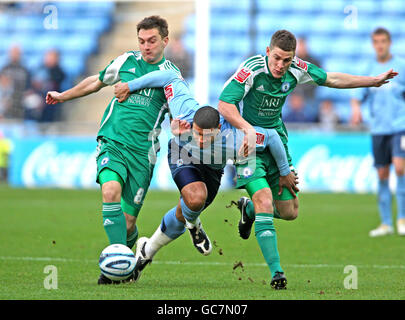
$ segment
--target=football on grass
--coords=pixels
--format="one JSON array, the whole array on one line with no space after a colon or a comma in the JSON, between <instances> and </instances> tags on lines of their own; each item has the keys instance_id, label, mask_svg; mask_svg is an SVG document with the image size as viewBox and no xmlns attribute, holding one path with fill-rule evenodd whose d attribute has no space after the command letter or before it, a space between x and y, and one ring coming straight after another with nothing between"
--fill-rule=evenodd
<instances>
[{"instance_id":1,"label":"football on grass","mask_svg":"<svg viewBox=\"0 0 405 320\"><path fill-rule=\"evenodd\" d=\"M107 247L101 252L99 260L99 266L102 273L108 278L112 280L123 280L129 277L134 269L136 262L135 256L131 249L125 245L119 244L112 244Z\"/></svg>"}]
</instances>

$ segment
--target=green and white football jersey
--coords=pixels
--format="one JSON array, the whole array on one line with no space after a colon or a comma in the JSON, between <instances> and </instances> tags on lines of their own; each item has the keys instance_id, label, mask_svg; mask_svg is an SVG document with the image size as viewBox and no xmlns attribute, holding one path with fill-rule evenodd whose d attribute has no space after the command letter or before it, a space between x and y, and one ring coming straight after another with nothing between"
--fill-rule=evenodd
<instances>
[{"instance_id":1,"label":"green and white football jersey","mask_svg":"<svg viewBox=\"0 0 405 320\"><path fill-rule=\"evenodd\" d=\"M323 85L326 80L326 72L320 68L296 57L283 77L278 79L273 77L268 68L268 56L257 55L245 60L231 78L225 84L219 99L223 101L237 106L242 117L252 125L267 128L273 128L282 125L281 111L287 97L298 84L310 83L314 83L318 85Z\"/></svg>"},{"instance_id":2,"label":"green and white football jersey","mask_svg":"<svg viewBox=\"0 0 405 320\"><path fill-rule=\"evenodd\" d=\"M151 147L154 148L161 128L161 124L168 109L167 102L163 88L146 88L138 91L131 94L128 99L121 103L114 97L110 102L102 118L100 128L98 133L98 137L107 137L141 153L148 154ZM164 58L156 64L150 64L144 61L139 51L130 51L121 55L115 59L103 70L99 74L99 80L108 85L113 85L120 81L126 82L142 76L150 72L158 70L172 69L179 73L179 69L172 63Z\"/></svg>"}]
</instances>

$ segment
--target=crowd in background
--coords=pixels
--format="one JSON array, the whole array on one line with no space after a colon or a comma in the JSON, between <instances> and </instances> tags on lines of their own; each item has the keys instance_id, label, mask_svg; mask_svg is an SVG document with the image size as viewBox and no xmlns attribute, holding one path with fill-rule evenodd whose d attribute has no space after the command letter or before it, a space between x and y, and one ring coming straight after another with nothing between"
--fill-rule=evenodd
<instances>
[{"instance_id":1,"label":"crowd in background","mask_svg":"<svg viewBox=\"0 0 405 320\"><path fill-rule=\"evenodd\" d=\"M41 122L51 122L61 120L60 106L45 105L45 98L46 92L55 90L60 91L61 85L65 77L65 73L60 66L59 61L59 55L58 51L51 49L44 54L43 62L40 67L33 72L29 71L24 64L22 57L22 50L18 45L14 45L9 49L8 56L8 63L1 68L0 73L0 118L30 120Z\"/></svg>"},{"instance_id":2,"label":"crowd in background","mask_svg":"<svg viewBox=\"0 0 405 320\"><path fill-rule=\"evenodd\" d=\"M22 58L23 52L17 44L8 49L8 63L0 69L0 119L12 119L29 120L39 122L46 122L63 121L61 105L46 105L44 97L47 91L60 91L62 83L66 76L60 65L60 57L58 51L51 49L44 54L42 65L30 73ZM299 85L288 98L283 111L283 120L287 123L318 123L327 130L332 130L341 122L337 114L332 100L319 100L316 93L317 86L310 84ZM185 80L193 79L193 57L185 48L182 42L182 34L173 35L166 50L166 57L179 67ZM303 60L322 67L322 62L312 56L306 42L305 38L298 38L296 55Z\"/></svg>"}]
</instances>

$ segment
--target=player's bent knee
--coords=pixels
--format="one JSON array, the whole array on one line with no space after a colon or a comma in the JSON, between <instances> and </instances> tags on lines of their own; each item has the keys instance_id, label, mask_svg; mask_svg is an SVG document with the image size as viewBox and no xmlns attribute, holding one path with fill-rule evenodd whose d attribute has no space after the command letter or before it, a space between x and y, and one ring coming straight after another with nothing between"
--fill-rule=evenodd
<instances>
[{"instance_id":1,"label":"player's bent knee","mask_svg":"<svg viewBox=\"0 0 405 320\"><path fill-rule=\"evenodd\" d=\"M257 213L262 213L267 212L271 213L274 211L273 208L272 199L268 197L264 196L260 196L262 197L257 197L253 199L252 198L256 214Z\"/></svg>"},{"instance_id":2,"label":"player's bent knee","mask_svg":"<svg viewBox=\"0 0 405 320\"><path fill-rule=\"evenodd\" d=\"M120 202L121 196L121 187L119 183L115 181L109 181L111 182L107 182L102 185L102 192L103 202Z\"/></svg>"},{"instance_id":3,"label":"player's bent knee","mask_svg":"<svg viewBox=\"0 0 405 320\"><path fill-rule=\"evenodd\" d=\"M188 208L193 211L197 211L201 210L204 206L207 198L207 190L205 184L202 183L197 185L197 184L184 187L182 191L181 192L183 199Z\"/></svg>"},{"instance_id":4,"label":"player's bent knee","mask_svg":"<svg viewBox=\"0 0 405 320\"><path fill-rule=\"evenodd\" d=\"M197 211L201 210L204 206L206 201L206 194L202 193L197 193L187 198L183 198L188 208L193 211Z\"/></svg>"}]
</instances>

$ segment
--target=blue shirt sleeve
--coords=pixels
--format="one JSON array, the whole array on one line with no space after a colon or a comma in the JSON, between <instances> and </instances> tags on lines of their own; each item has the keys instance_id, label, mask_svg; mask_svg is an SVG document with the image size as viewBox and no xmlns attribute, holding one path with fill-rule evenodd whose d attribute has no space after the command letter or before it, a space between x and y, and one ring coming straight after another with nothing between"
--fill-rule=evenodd
<instances>
[{"instance_id":1,"label":"blue shirt sleeve","mask_svg":"<svg viewBox=\"0 0 405 320\"><path fill-rule=\"evenodd\" d=\"M147 88L155 88L164 87L170 84L174 80L179 78L178 74L172 70L163 70L161 71L154 71L147 74L139 78L129 81L128 85L130 92L133 92L140 89Z\"/></svg>"},{"instance_id":2,"label":"blue shirt sleeve","mask_svg":"<svg viewBox=\"0 0 405 320\"><path fill-rule=\"evenodd\" d=\"M157 88L161 87L165 88L165 93L169 106L170 113L172 117L187 121L192 123L195 112L199 107L198 103L191 95L187 84L174 70L161 70L151 72L139 78L129 81L128 85L131 92L145 88Z\"/></svg>"}]
</instances>

